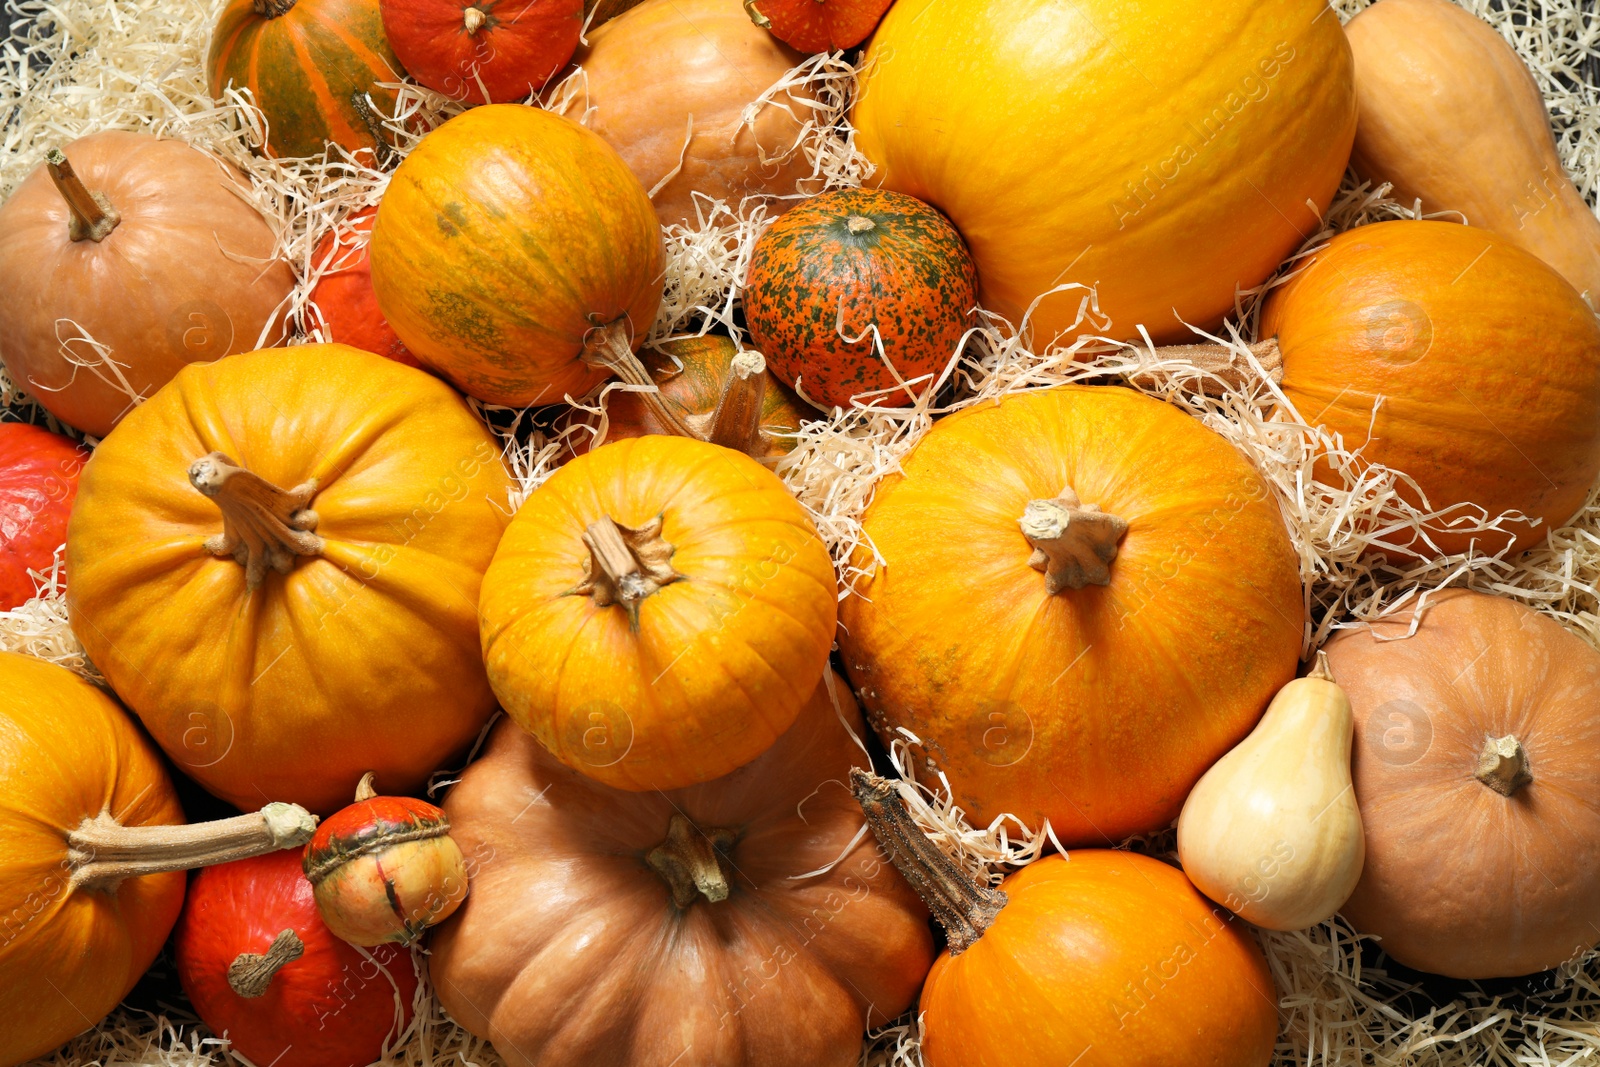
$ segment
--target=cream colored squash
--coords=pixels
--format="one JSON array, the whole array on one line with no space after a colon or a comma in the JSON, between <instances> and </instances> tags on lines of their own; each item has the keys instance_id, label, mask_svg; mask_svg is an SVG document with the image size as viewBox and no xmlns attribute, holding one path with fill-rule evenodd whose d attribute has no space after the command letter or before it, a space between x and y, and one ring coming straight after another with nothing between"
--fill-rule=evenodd
<instances>
[{"instance_id":1,"label":"cream colored squash","mask_svg":"<svg viewBox=\"0 0 1600 1067\"><path fill-rule=\"evenodd\" d=\"M1324 654L1319 652L1313 672L1282 687L1254 731L1203 775L1186 802L1178 821L1178 850L1186 874L1201 891L1255 925L1274 930L1300 930L1328 919L1344 904L1360 879L1365 857L1364 830L1352 787L1350 760L1354 718L1348 697L1333 680Z\"/></svg>"}]
</instances>

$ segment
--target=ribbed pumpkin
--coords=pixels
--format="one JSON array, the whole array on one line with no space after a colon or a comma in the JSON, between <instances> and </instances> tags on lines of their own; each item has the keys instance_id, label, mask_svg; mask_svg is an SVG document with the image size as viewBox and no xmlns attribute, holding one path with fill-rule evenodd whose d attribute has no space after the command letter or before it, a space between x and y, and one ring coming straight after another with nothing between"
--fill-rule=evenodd
<instances>
[{"instance_id":1,"label":"ribbed pumpkin","mask_svg":"<svg viewBox=\"0 0 1600 1067\"><path fill-rule=\"evenodd\" d=\"M853 48L868 37L894 0L831 0L823 4L812 0L750 0L745 6L755 24L766 29L780 40L801 51L814 53Z\"/></svg>"},{"instance_id":2,"label":"ribbed pumpkin","mask_svg":"<svg viewBox=\"0 0 1600 1067\"><path fill-rule=\"evenodd\" d=\"M1188 336L1183 322L1203 326L1233 309L1235 290L1262 282L1291 250L1316 231L1344 173L1356 126L1350 48L1323 0L1228 0L1203 6L1184 0L1130 4L1117 0L901 0L892 7L869 44L862 90L852 114L861 150L878 168L870 183L916 196L947 214L965 239L978 266L983 304L1017 321L1045 292L1070 283L1098 288L1098 315L1075 326L1086 291L1080 287L1046 298L1032 315L1037 344L1069 330L1133 339L1142 323L1157 342Z\"/></svg>"},{"instance_id":3,"label":"ribbed pumpkin","mask_svg":"<svg viewBox=\"0 0 1600 1067\"><path fill-rule=\"evenodd\" d=\"M308 314L311 326L320 326L327 340L375 353L409 366L420 367L420 363L403 344L380 310L372 287L369 248L370 235L377 208L369 207L352 214L339 228L326 234L312 254L312 269L323 271L309 294L317 312Z\"/></svg>"},{"instance_id":4,"label":"ribbed pumpkin","mask_svg":"<svg viewBox=\"0 0 1600 1067\"><path fill-rule=\"evenodd\" d=\"M539 89L570 60L579 43L584 17L584 0L380 0L384 28L397 56L418 82L455 99L473 104L520 101Z\"/></svg>"},{"instance_id":5,"label":"ribbed pumpkin","mask_svg":"<svg viewBox=\"0 0 1600 1067\"><path fill-rule=\"evenodd\" d=\"M886 191L851 189L825 192L784 215L755 243L743 303L754 343L764 353L775 376L821 408L847 407L858 394L887 391L864 400L892 407L907 404L929 389L956 352L976 303L976 271L959 234L941 214L912 197Z\"/></svg>"},{"instance_id":6,"label":"ribbed pumpkin","mask_svg":"<svg viewBox=\"0 0 1600 1067\"><path fill-rule=\"evenodd\" d=\"M1449 512L1434 521L1433 546L1407 539L1394 545L1395 555L1516 551L1535 545L1578 512L1600 472L1600 322L1562 276L1509 240L1487 231L1442 221L1395 221L1361 227L1337 236L1287 285L1275 291L1262 314L1261 335L1277 337L1283 360L1283 388L1303 416L1336 432L1364 458L1409 474L1434 509ZM1507 522L1504 532L1450 532L1448 524L1518 510L1532 522ZM1403 484L1399 491L1417 504L1417 494Z\"/></svg>"},{"instance_id":7,"label":"ribbed pumpkin","mask_svg":"<svg viewBox=\"0 0 1600 1067\"><path fill-rule=\"evenodd\" d=\"M954 797L977 825L1009 812L1035 828L1047 818L1064 844L1115 844L1130 834L1162 829L1177 815L1189 790L1209 766L1249 732L1275 692L1295 674L1303 627L1301 588L1293 549L1267 485L1229 443L1173 407L1117 387L1066 387L1012 395L941 419L881 485L862 522L882 566L863 550L854 562L873 575L840 605L843 659L874 726L887 742L903 726L921 739L920 757L948 776Z\"/></svg>"},{"instance_id":8,"label":"ribbed pumpkin","mask_svg":"<svg viewBox=\"0 0 1600 1067\"><path fill-rule=\"evenodd\" d=\"M721 776L759 756L788 728L815 686L833 641L836 601L832 563L807 515L776 476L746 455L697 440L653 435L602 446L562 467L525 501L506 533L484 580L480 611L484 656L495 693L508 713L565 764L611 786L635 790L680 788Z\"/></svg>"},{"instance_id":9,"label":"ribbed pumpkin","mask_svg":"<svg viewBox=\"0 0 1600 1067\"><path fill-rule=\"evenodd\" d=\"M211 94L218 99L228 86L249 91L267 120L265 154L278 157L320 156L329 141L353 153L365 150L367 164L386 162L392 140L381 128L381 120L393 112L394 94L377 83L401 81L405 73L386 40L377 0L230 0L214 29L206 69Z\"/></svg>"},{"instance_id":10,"label":"ribbed pumpkin","mask_svg":"<svg viewBox=\"0 0 1600 1067\"><path fill-rule=\"evenodd\" d=\"M376 770L397 789L412 789L476 735L493 704L476 643L478 585L505 523L509 480L492 435L445 384L417 370L345 346L308 345L253 353L189 368L133 414L97 449L83 476L68 535L69 604L73 629L98 667L181 769L221 798L248 808L263 795L290 799L325 814L346 804L363 772Z\"/></svg>"},{"instance_id":11,"label":"ribbed pumpkin","mask_svg":"<svg viewBox=\"0 0 1600 1067\"><path fill-rule=\"evenodd\" d=\"M0 425L0 610L11 610L32 598L37 584L29 572L48 573L54 564L56 551L64 544L69 516L76 498L78 479L89 452L70 439L37 426L5 422Z\"/></svg>"},{"instance_id":12,"label":"ribbed pumpkin","mask_svg":"<svg viewBox=\"0 0 1600 1067\"><path fill-rule=\"evenodd\" d=\"M470 395L492 403L523 406L581 396L614 372L643 385L650 381L631 352L648 333L661 297L664 254L661 233L647 195L621 158L595 134L553 113L512 103L470 109L431 132L398 168L381 203L371 242L372 276L380 307L410 351Z\"/></svg>"}]
</instances>

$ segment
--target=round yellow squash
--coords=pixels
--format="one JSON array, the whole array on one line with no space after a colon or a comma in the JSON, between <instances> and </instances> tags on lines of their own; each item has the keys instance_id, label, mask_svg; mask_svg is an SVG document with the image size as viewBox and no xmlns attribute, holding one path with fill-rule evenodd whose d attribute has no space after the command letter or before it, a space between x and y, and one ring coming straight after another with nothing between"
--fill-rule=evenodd
<instances>
[{"instance_id":1,"label":"round yellow squash","mask_svg":"<svg viewBox=\"0 0 1600 1067\"><path fill-rule=\"evenodd\" d=\"M1351 52L1334 12L1321 0L1229 0L1203 5L1184 0L1072 0L900 0L887 14L870 43L862 92L853 114L862 150L879 169L871 181L929 202L946 214L965 238L978 266L984 304L1017 322L1035 299L1066 282L1098 287L1099 318L1073 330L1130 339L1142 323L1157 342L1185 336L1180 320L1206 326L1234 308L1235 288L1256 286L1318 226L1346 167L1356 129ZM1037 343L1073 329L1084 290L1071 290L1046 299L1031 319Z\"/></svg>"}]
</instances>

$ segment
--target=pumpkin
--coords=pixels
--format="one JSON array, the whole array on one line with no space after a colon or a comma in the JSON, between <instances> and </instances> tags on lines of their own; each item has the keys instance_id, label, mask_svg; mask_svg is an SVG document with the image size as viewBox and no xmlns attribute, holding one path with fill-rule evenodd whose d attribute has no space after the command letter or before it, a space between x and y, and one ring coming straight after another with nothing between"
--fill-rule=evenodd
<instances>
[{"instance_id":1,"label":"pumpkin","mask_svg":"<svg viewBox=\"0 0 1600 1067\"><path fill-rule=\"evenodd\" d=\"M1395 221L1360 227L1335 237L1289 284L1274 291L1262 312L1261 335L1277 337L1283 360L1283 389L1302 415L1339 434L1363 459L1401 471L1416 483L1399 485L1402 497L1441 512L1428 532L1431 544L1412 534L1388 548L1397 556L1515 552L1535 545L1579 511L1600 470L1600 324L1576 291L1560 275L1512 242L1486 230L1440 221ZM1515 510L1527 518L1496 531L1466 532L1450 526Z\"/></svg>"},{"instance_id":2,"label":"pumpkin","mask_svg":"<svg viewBox=\"0 0 1600 1067\"><path fill-rule=\"evenodd\" d=\"M743 299L750 332L778 377L820 408L849 407L852 398L865 393L892 406L906 405L930 388L960 347L976 304L976 272L961 237L937 211L907 195L876 190L846 189L822 193L779 219L755 244Z\"/></svg>"},{"instance_id":3,"label":"pumpkin","mask_svg":"<svg viewBox=\"0 0 1600 1067\"><path fill-rule=\"evenodd\" d=\"M1233 310L1236 291L1262 282L1320 223L1344 173L1356 125L1349 45L1323 0L1232 0L1204 6L1173 0L1131 5L1115 0L902 0L891 8L871 40L853 118L859 148L877 168L870 182L923 199L946 215L965 239L979 270L982 304L1020 324L1028 311L1037 347L1055 337L1083 333L1135 339L1142 324L1156 341L1177 340ZM1089 286L1095 287L1098 313L1079 319Z\"/></svg>"},{"instance_id":4,"label":"pumpkin","mask_svg":"<svg viewBox=\"0 0 1600 1067\"><path fill-rule=\"evenodd\" d=\"M79 475L88 452L68 438L36 426L18 423L0 423L0 610L9 611L34 597L37 586L33 573L48 574L53 568L57 551L65 541L67 522L75 500Z\"/></svg>"},{"instance_id":5,"label":"pumpkin","mask_svg":"<svg viewBox=\"0 0 1600 1067\"><path fill-rule=\"evenodd\" d=\"M467 103L510 102L528 98L568 63L578 45L585 15L582 0L379 0L385 33L404 68L421 84Z\"/></svg>"},{"instance_id":6,"label":"pumpkin","mask_svg":"<svg viewBox=\"0 0 1600 1067\"><path fill-rule=\"evenodd\" d=\"M290 1067L326 1067L367 1064L379 1059L390 1041L408 1026L418 978L409 950L384 944L365 954L336 937L322 921L295 852L284 851L207 868L194 878L174 940L178 977L197 1014L213 1032L228 1039L232 1050L254 1063Z\"/></svg>"},{"instance_id":7,"label":"pumpkin","mask_svg":"<svg viewBox=\"0 0 1600 1067\"><path fill-rule=\"evenodd\" d=\"M110 1012L153 962L177 919L184 899L184 869L301 844L309 838L315 821L302 809L275 803L256 813L214 823L183 826L184 814L156 751L109 696L65 669L18 653L0 653L0 829L7 846L0 858L0 1010L7 1022L0 1030L0 1066L13 1067L60 1045Z\"/></svg>"},{"instance_id":8,"label":"pumpkin","mask_svg":"<svg viewBox=\"0 0 1600 1067\"><path fill-rule=\"evenodd\" d=\"M245 807L263 794L291 799L323 814L344 806L362 773L373 768L398 789L412 789L477 735L494 704L475 641L477 588L504 525L510 483L493 436L446 385L418 371L342 345L307 345L188 367L103 442L85 469L68 533L69 611L74 632L96 665L182 771L224 800Z\"/></svg>"},{"instance_id":9,"label":"pumpkin","mask_svg":"<svg viewBox=\"0 0 1600 1067\"><path fill-rule=\"evenodd\" d=\"M214 29L206 63L206 77L211 94L220 101L228 87L247 92L265 119L264 154L277 157L320 157L330 142L353 154L365 154L369 164L384 165L392 151L392 137L383 130L382 120L394 112L395 94L378 83L400 82L405 73L386 40L378 0L229 0Z\"/></svg>"},{"instance_id":10,"label":"pumpkin","mask_svg":"<svg viewBox=\"0 0 1600 1067\"><path fill-rule=\"evenodd\" d=\"M665 403L679 409L686 424L711 438L719 411L726 417L743 397L739 394L754 379L760 395L754 402L755 426L742 426L744 437L738 441L732 433L719 442L759 459L774 459L790 452L795 444L794 435L804 419L799 398L755 366L760 354L741 351L732 339L723 335L705 335L660 341L640 353L640 361L655 382ZM673 432L634 391L615 391L606 398L606 431L599 443ZM578 433L571 438L576 454L588 451L593 438ZM591 418L581 415L582 424L594 425Z\"/></svg>"},{"instance_id":11,"label":"pumpkin","mask_svg":"<svg viewBox=\"0 0 1600 1067\"><path fill-rule=\"evenodd\" d=\"M652 384L631 350L644 341L660 301L665 257L661 234L645 192L620 158L597 135L549 111L512 104L477 107L453 118L425 137L397 169L381 203L370 244L373 283L380 307L408 349L471 396L491 403L520 407L584 394L613 373L636 385Z\"/></svg>"},{"instance_id":12,"label":"pumpkin","mask_svg":"<svg viewBox=\"0 0 1600 1067\"><path fill-rule=\"evenodd\" d=\"M1544 97L1526 65L1505 39L1480 19L1449 0L1381 0L1345 26L1355 60L1358 121L1352 164L1364 179L1393 184L1393 197L1408 205L1420 199L1424 212L1459 211L1469 223L1494 231L1544 260L1579 290L1600 298L1600 222L1570 179L1557 154Z\"/></svg>"},{"instance_id":13,"label":"pumpkin","mask_svg":"<svg viewBox=\"0 0 1600 1067\"><path fill-rule=\"evenodd\" d=\"M431 939L430 976L450 1017L491 1042L512 1067L584 1064L594 1067L765 1067L772 1064L849 1067L858 1063L863 1028L884 1024L909 1006L934 954L925 911L904 881L861 834L861 815L842 783L853 763L865 759L846 723L859 733L861 718L842 680L831 677L816 686L798 719L764 756L723 779L666 793L619 791L565 768L510 722L497 725L483 757L469 767L444 802L471 869L472 890L466 904Z\"/></svg>"},{"instance_id":14,"label":"pumpkin","mask_svg":"<svg viewBox=\"0 0 1600 1067\"><path fill-rule=\"evenodd\" d=\"M1519 975L1555 967L1600 943L1600 721L1593 712L1600 695L1600 653L1550 619L1504 598L1453 590L1427 596L1427 604L1339 634L1326 646L1330 665L1355 710L1354 791L1366 824L1366 867L1343 913L1357 930L1379 936L1382 950L1405 966L1467 980Z\"/></svg>"},{"instance_id":15,"label":"pumpkin","mask_svg":"<svg viewBox=\"0 0 1600 1067\"><path fill-rule=\"evenodd\" d=\"M1173 407L1121 388L1073 386L1015 394L941 418L878 489L863 518L864 542L874 545L881 567L862 549L851 564L867 575L841 605L840 648L853 684L886 744L906 728L918 739L917 760L948 777L954 800L980 826L1007 812L1037 828L1046 818L1063 845L1106 844L1168 826L1202 772L1250 732L1272 695L1295 674L1303 629L1301 589L1293 548L1266 483L1226 441Z\"/></svg>"},{"instance_id":16,"label":"pumpkin","mask_svg":"<svg viewBox=\"0 0 1600 1067\"><path fill-rule=\"evenodd\" d=\"M738 0L646 0L592 32L574 60L583 70L583 86L566 102L566 115L583 121L617 150L649 192L662 225L682 224L694 228L716 199L737 210L747 198L759 198L778 211L803 190L796 185L813 171L803 152L793 151L811 114L810 101L796 90L784 90L746 116L759 99L804 58L750 23Z\"/></svg>"},{"instance_id":17,"label":"pumpkin","mask_svg":"<svg viewBox=\"0 0 1600 1067\"><path fill-rule=\"evenodd\" d=\"M313 251L312 267L321 272L310 293L310 302L316 306L318 318L329 340L371 352L413 367L422 366L400 340L379 309L372 285L368 243L377 208L369 207L352 214L341 227L326 234Z\"/></svg>"},{"instance_id":18,"label":"pumpkin","mask_svg":"<svg viewBox=\"0 0 1600 1067\"><path fill-rule=\"evenodd\" d=\"M899 785L857 769L851 772L852 787L878 840L947 931L950 947L936 959L918 1000L922 1061L929 1067L1007 1067L1012 1064L1096 1067L1163 1067L1175 1063L1217 1067L1265 1067L1271 1061L1277 1029L1276 994L1265 959L1245 924L1206 900L1178 870L1146 855L1094 848L1039 859L1006 878L997 889L977 882L922 833L899 798Z\"/></svg>"},{"instance_id":19,"label":"pumpkin","mask_svg":"<svg viewBox=\"0 0 1600 1067\"><path fill-rule=\"evenodd\" d=\"M1284 932L1305 929L1330 919L1350 896L1361 873L1364 856L1363 823L1352 789L1350 765L1353 722L1350 702L1331 675L1325 654L1319 651L1316 666L1307 676L1290 682L1280 690L1251 734L1207 771L1185 801L1177 826L1178 850L1185 874L1204 893L1255 925Z\"/></svg>"},{"instance_id":20,"label":"pumpkin","mask_svg":"<svg viewBox=\"0 0 1600 1067\"><path fill-rule=\"evenodd\" d=\"M720 777L760 756L794 723L828 657L835 625L836 597L832 562L802 508L776 476L742 453L682 437L652 435L602 446L564 465L527 499L508 528L485 577L480 605L482 647L491 683L504 709L563 763L613 787L637 790L675 789Z\"/></svg>"},{"instance_id":21,"label":"pumpkin","mask_svg":"<svg viewBox=\"0 0 1600 1067\"><path fill-rule=\"evenodd\" d=\"M98 438L105 435L128 410L159 388L187 363L211 361L281 339L279 315L294 285L292 270L277 255L274 231L247 199L249 187L240 171L183 143L131 132L107 131L77 140L31 174L0 208L0 340L0 355L12 380L59 420Z\"/></svg>"},{"instance_id":22,"label":"pumpkin","mask_svg":"<svg viewBox=\"0 0 1600 1067\"><path fill-rule=\"evenodd\" d=\"M438 807L410 797L377 796L370 773L357 786L354 803L322 822L303 856L304 875L312 887L318 909L331 932L348 943L369 946L413 941L423 930L453 913L467 894L467 877L461 852L449 835L449 821Z\"/></svg>"},{"instance_id":23,"label":"pumpkin","mask_svg":"<svg viewBox=\"0 0 1600 1067\"><path fill-rule=\"evenodd\" d=\"M894 0L850 0L820 3L803 0L748 0L744 6L754 24L768 30L776 38L803 52L827 52L853 48L869 36Z\"/></svg>"}]
</instances>

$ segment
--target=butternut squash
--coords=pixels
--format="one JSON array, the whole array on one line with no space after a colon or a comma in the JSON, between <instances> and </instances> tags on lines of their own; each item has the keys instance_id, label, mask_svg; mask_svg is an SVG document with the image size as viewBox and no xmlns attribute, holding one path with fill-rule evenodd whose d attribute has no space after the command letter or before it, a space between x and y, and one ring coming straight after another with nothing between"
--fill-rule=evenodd
<instances>
[{"instance_id":1,"label":"butternut squash","mask_svg":"<svg viewBox=\"0 0 1600 1067\"><path fill-rule=\"evenodd\" d=\"M1424 212L1459 211L1473 224L1511 239L1552 266L1592 302L1600 293L1600 222L1571 181L1558 157L1543 96L1525 64L1507 42L1486 23L1449 0L1381 0L1351 21L1345 29L1354 54L1358 121L1352 164L1364 179L1392 182L1396 198L1408 203L1420 198Z\"/></svg>"},{"instance_id":2,"label":"butternut squash","mask_svg":"<svg viewBox=\"0 0 1600 1067\"><path fill-rule=\"evenodd\" d=\"M1255 729L1201 778L1184 805L1178 824L1178 851L1187 876L1201 891L1255 925L1276 930L1300 930L1328 919L1347 901L1361 876L1365 855L1364 832L1352 785L1350 757L1353 735L1353 713L1349 699L1332 678L1325 654L1319 652L1312 673L1283 685Z\"/></svg>"}]
</instances>

